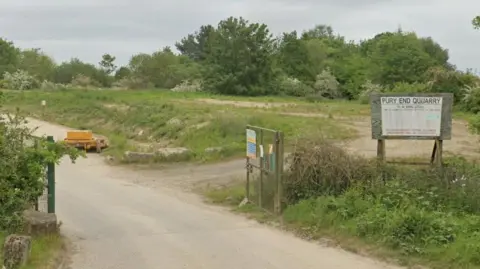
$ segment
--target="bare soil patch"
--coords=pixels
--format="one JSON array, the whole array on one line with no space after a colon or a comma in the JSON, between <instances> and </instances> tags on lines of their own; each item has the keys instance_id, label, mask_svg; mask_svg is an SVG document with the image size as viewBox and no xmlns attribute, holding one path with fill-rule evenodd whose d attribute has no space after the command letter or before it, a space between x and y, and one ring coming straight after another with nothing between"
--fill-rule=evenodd
<instances>
[{"instance_id":1,"label":"bare soil patch","mask_svg":"<svg viewBox=\"0 0 480 269\"><path fill-rule=\"evenodd\" d=\"M203 99L198 99L194 100L197 102L201 102L209 104L220 105L232 105L236 107L257 108L266 108L283 107L296 106L296 104L294 103L274 103L262 102L240 101L223 100L211 99L206 98L208 99L201 98Z\"/></svg>"}]
</instances>

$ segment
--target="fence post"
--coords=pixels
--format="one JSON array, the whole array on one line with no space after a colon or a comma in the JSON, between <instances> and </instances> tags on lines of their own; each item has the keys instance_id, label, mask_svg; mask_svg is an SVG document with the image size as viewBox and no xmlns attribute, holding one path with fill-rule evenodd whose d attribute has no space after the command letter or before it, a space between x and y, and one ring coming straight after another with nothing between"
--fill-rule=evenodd
<instances>
[{"instance_id":1,"label":"fence post","mask_svg":"<svg viewBox=\"0 0 480 269\"><path fill-rule=\"evenodd\" d=\"M263 147L264 141L264 137L263 139L264 134L263 129L260 129L260 158L259 156L260 162L260 169L259 182L258 189L259 187L258 200L259 207L262 208L263 204L263 189L264 171L265 167L264 160L264 151Z\"/></svg>"},{"instance_id":2,"label":"fence post","mask_svg":"<svg viewBox=\"0 0 480 269\"><path fill-rule=\"evenodd\" d=\"M48 213L55 213L55 164L52 162L47 164L47 176L48 196L47 204L48 206ZM53 136L48 136L47 139L48 142L54 143L54 139Z\"/></svg>"},{"instance_id":3,"label":"fence post","mask_svg":"<svg viewBox=\"0 0 480 269\"><path fill-rule=\"evenodd\" d=\"M250 199L250 168L251 170L250 159L248 155L246 158L246 184L245 195L248 202Z\"/></svg>"},{"instance_id":4,"label":"fence post","mask_svg":"<svg viewBox=\"0 0 480 269\"><path fill-rule=\"evenodd\" d=\"M276 131L275 152L275 175L276 185L275 206L274 210L276 214L281 214L282 210L283 185L283 177L282 179L283 169L284 153L283 149L284 145L283 141L284 139L283 133Z\"/></svg>"}]
</instances>

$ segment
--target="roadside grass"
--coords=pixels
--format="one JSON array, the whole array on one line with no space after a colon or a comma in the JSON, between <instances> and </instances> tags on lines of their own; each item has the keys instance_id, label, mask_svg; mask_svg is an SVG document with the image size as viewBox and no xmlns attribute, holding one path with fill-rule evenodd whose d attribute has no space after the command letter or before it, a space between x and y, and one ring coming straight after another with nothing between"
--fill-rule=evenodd
<instances>
[{"instance_id":1,"label":"roadside grass","mask_svg":"<svg viewBox=\"0 0 480 269\"><path fill-rule=\"evenodd\" d=\"M427 266L413 268L472 269L480 268L480 245L479 240L480 214L478 193L480 170L475 164L457 156L445 158L445 167L440 171L424 166L398 165L387 165L378 171L378 164L372 160L348 154L335 146L315 148L306 144L293 155L299 157L295 166L289 168L284 175L284 200L286 205L281 216L274 216L252 204L238 208L245 195L245 182L237 181L225 186L207 189L204 193L206 199L212 203L229 207L250 217L287 230L307 240L313 240L329 246L337 246L354 253L370 256L393 263L408 266ZM397 159L397 161L418 161L417 157ZM379 171L385 173L382 180L379 176ZM253 197L257 196L253 189Z\"/></svg>"},{"instance_id":2,"label":"roadside grass","mask_svg":"<svg viewBox=\"0 0 480 269\"><path fill-rule=\"evenodd\" d=\"M243 155L245 143L245 126L249 124L283 131L287 139L285 143L287 148L301 135L323 136L331 139L342 140L356 137L356 131L347 126L327 117L322 118L302 117L291 115L279 115L279 111L268 111L268 109L214 105L202 102L189 102L198 98L208 96L204 94L191 94L157 90L153 91L72 90L68 91L34 91L18 93L6 93L5 107L11 111L18 107L25 113L31 116L75 128L90 129L96 133L107 136L112 146L106 153L119 157L127 150L141 150L139 145L144 144L156 147L185 147L190 149L193 161L210 161ZM209 148L222 148L218 151L205 152ZM46 100L46 108L41 107L41 100ZM339 103L335 110L340 110L341 104Z\"/></svg>"},{"instance_id":3,"label":"roadside grass","mask_svg":"<svg viewBox=\"0 0 480 269\"><path fill-rule=\"evenodd\" d=\"M64 244L63 239L61 235L57 234L58 235L52 235L33 238L32 242L31 251L27 265L20 269L57 269L53 266L57 265L55 261L60 258L60 255L62 255ZM0 232L0 243L1 241L0 250L0 265L3 261L3 243L6 237L6 234Z\"/></svg>"}]
</instances>

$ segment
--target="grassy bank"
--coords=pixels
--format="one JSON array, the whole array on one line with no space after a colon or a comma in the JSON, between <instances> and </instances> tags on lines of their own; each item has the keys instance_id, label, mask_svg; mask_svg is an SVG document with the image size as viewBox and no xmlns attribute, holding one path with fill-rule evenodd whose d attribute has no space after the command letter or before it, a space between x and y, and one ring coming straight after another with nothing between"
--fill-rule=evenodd
<instances>
[{"instance_id":1,"label":"grassy bank","mask_svg":"<svg viewBox=\"0 0 480 269\"><path fill-rule=\"evenodd\" d=\"M315 105L302 100L287 107L268 108L213 104L201 101L212 96L200 94L188 94L163 91L91 91L75 90L53 92L35 91L20 93L6 92L6 107L11 111L18 107L24 112L32 116L76 128L92 129L94 132L105 135L110 139L113 146L110 154L119 155L128 150L149 146L158 147L188 147L192 152L192 158L196 160L210 160L243 155L245 145L245 125L250 124L283 131L288 139L285 144L292 144L299 135L308 135L323 136L334 139L347 139L355 136L355 132L344 125L338 123L336 119L325 117L300 117L293 115L280 115L281 112L300 113L314 109L344 115L351 113L352 109L344 109L348 106L338 103ZM221 151L214 154L205 152L206 148L221 147ZM46 100L47 104L43 110L41 100ZM267 101L264 97L256 101ZM279 102L286 99L274 99ZM233 100L242 101L241 97Z\"/></svg>"},{"instance_id":2,"label":"grassy bank","mask_svg":"<svg viewBox=\"0 0 480 269\"><path fill-rule=\"evenodd\" d=\"M284 195L285 209L282 215L282 222L284 226L294 232L311 239L325 239L348 250L390 260L406 265L423 265L433 268L480 268L480 195L477 191L480 187L480 170L477 165L458 158L448 159L443 172L427 167L385 166L380 170L374 161L355 156L351 156L341 149L333 146L323 145L317 149L306 143L293 155L297 161L284 176ZM205 194L214 203L236 207L244 197L244 184L240 183L229 187L208 190ZM266 219L275 220L250 206L241 210L263 221ZM379 176L383 171L385 181Z\"/></svg>"},{"instance_id":3,"label":"grassy bank","mask_svg":"<svg viewBox=\"0 0 480 269\"><path fill-rule=\"evenodd\" d=\"M63 253L64 244L63 239L60 235L53 235L49 236L39 237L33 239L31 252L30 257L26 266L22 267L22 269L56 269L57 261ZM3 243L6 237L6 234L0 232L0 243L1 241L0 250L0 265L3 261Z\"/></svg>"}]
</instances>

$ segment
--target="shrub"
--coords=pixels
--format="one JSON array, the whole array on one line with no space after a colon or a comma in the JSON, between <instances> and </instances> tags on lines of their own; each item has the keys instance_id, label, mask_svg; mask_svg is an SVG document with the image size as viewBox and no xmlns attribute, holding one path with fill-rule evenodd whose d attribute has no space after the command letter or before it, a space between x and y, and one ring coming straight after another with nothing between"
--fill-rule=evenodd
<instances>
[{"instance_id":1,"label":"shrub","mask_svg":"<svg viewBox=\"0 0 480 269\"><path fill-rule=\"evenodd\" d=\"M298 79L285 76L280 76L277 80L277 86L278 91L280 94L284 94L290 96L304 97L312 94L313 93L313 89L299 80Z\"/></svg>"},{"instance_id":2,"label":"shrub","mask_svg":"<svg viewBox=\"0 0 480 269\"><path fill-rule=\"evenodd\" d=\"M379 93L383 92L383 89L381 85L375 84L370 81L366 81L362 86L361 89L362 89L358 96L360 103L364 104L368 104L370 101L370 95L374 93Z\"/></svg>"},{"instance_id":3,"label":"shrub","mask_svg":"<svg viewBox=\"0 0 480 269\"><path fill-rule=\"evenodd\" d=\"M316 76L316 80L313 87L315 92L316 96L325 98L334 99L341 98L343 94L340 88L340 84L335 77L328 68Z\"/></svg>"},{"instance_id":4,"label":"shrub","mask_svg":"<svg viewBox=\"0 0 480 269\"><path fill-rule=\"evenodd\" d=\"M407 257L416 256L429 261L439 262L443 268L475 268L480 265L480 244L478 243L480 222L480 167L461 158L447 158L443 169L437 169L429 166L423 167L402 167L398 169L378 164L362 157L351 156L342 149L324 140L308 140L298 146L293 154L291 165L284 178L285 183L284 187L287 205L283 215L286 222L314 234L320 234L324 231L356 236L365 240L397 251Z\"/></svg>"},{"instance_id":5,"label":"shrub","mask_svg":"<svg viewBox=\"0 0 480 269\"><path fill-rule=\"evenodd\" d=\"M22 124L26 121L19 116L9 117L2 120L0 124L0 154L2 157L0 164L0 205L0 230L14 230L20 227L22 220L22 211L31 206L43 192L45 171L47 163L52 162L58 162L63 155L68 154L74 160L78 155L78 151L72 149L60 143L59 144L47 142L45 138L35 138L32 134L32 130L27 128ZM37 142L32 146L33 140Z\"/></svg>"},{"instance_id":6,"label":"shrub","mask_svg":"<svg viewBox=\"0 0 480 269\"><path fill-rule=\"evenodd\" d=\"M190 80L186 80L172 88L171 91L178 92L197 92L202 90L201 83L202 82L198 80L188 81Z\"/></svg>"},{"instance_id":7,"label":"shrub","mask_svg":"<svg viewBox=\"0 0 480 269\"><path fill-rule=\"evenodd\" d=\"M38 83L33 76L30 75L27 71L21 70L17 70L17 71L13 73L5 72L3 77L4 77L5 84L6 88L14 90L29 90L37 87Z\"/></svg>"},{"instance_id":8,"label":"shrub","mask_svg":"<svg viewBox=\"0 0 480 269\"><path fill-rule=\"evenodd\" d=\"M81 74L77 74L73 79L71 83L72 86L77 87L87 88L90 87L98 87L101 85L96 81L87 76Z\"/></svg>"},{"instance_id":9,"label":"shrub","mask_svg":"<svg viewBox=\"0 0 480 269\"><path fill-rule=\"evenodd\" d=\"M357 181L369 182L376 179L378 175L375 164L370 161L360 157L350 155L342 148L334 145L331 141L322 139L320 140L307 140L296 146L295 150L288 159L289 165L289 169L284 177L285 200L290 204L301 200L328 194L341 194L353 183Z\"/></svg>"},{"instance_id":10,"label":"shrub","mask_svg":"<svg viewBox=\"0 0 480 269\"><path fill-rule=\"evenodd\" d=\"M429 92L430 88L430 86L426 84L420 83L413 83L399 82L394 84L394 85L390 90L390 92L397 93L422 93Z\"/></svg>"},{"instance_id":11,"label":"shrub","mask_svg":"<svg viewBox=\"0 0 480 269\"><path fill-rule=\"evenodd\" d=\"M127 89L142 89L153 88L153 84L149 82L145 79L140 77L132 76L124 78L123 78L115 82L113 86L118 88Z\"/></svg>"},{"instance_id":12,"label":"shrub","mask_svg":"<svg viewBox=\"0 0 480 269\"><path fill-rule=\"evenodd\" d=\"M43 90L47 90L45 91L52 90L66 90L71 88L70 85L66 85L58 83L55 83L45 80L40 84L40 89Z\"/></svg>"},{"instance_id":13,"label":"shrub","mask_svg":"<svg viewBox=\"0 0 480 269\"><path fill-rule=\"evenodd\" d=\"M480 112L480 84L476 84L472 86L465 86L463 89L463 97L461 101L461 105L464 110L475 113L476 114Z\"/></svg>"}]
</instances>

